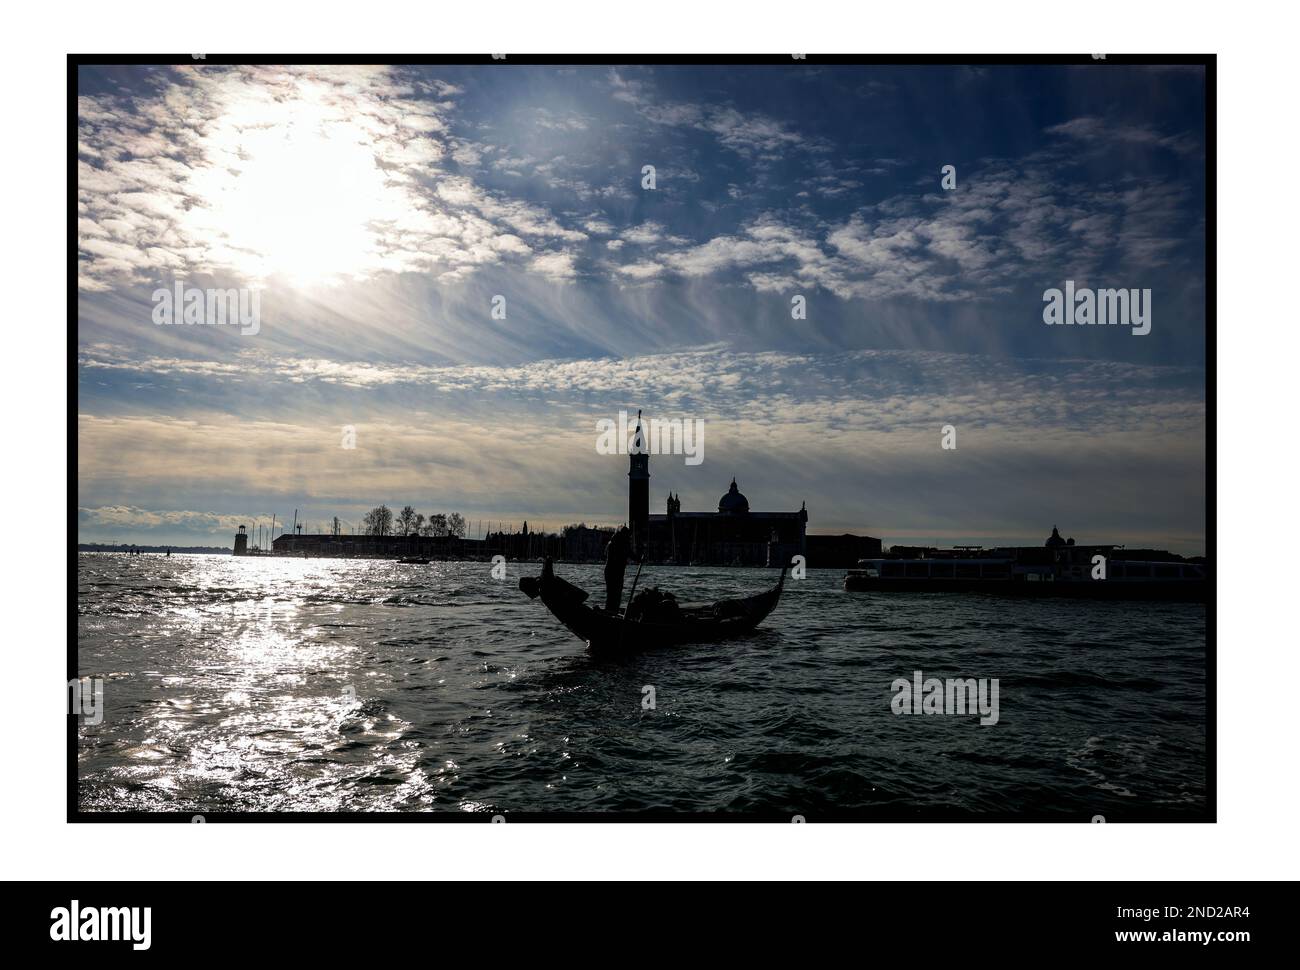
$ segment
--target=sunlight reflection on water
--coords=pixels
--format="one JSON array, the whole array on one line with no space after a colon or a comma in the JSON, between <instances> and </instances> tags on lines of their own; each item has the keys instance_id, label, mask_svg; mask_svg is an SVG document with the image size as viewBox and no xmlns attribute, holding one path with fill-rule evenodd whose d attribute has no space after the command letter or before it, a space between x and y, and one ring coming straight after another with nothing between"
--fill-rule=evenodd
<instances>
[{"instance_id":1,"label":"sunlight reflection on water","mask_svg":"<svg viewBox=\"0 0 1300 970\"><path fill-rule=\"evenodd\" d=\"M84 554L79 558L79 672L106 678L103 723L80 725L80 805L88 811L645 811L923 814L933 812L1179 817L1204 811L1204 607L1182 605L1004 601L965 596L877 596L843 593L840 572L818 571L789 586L779 608L750 639L720 646L688 646L603 665L589 661L581 644L516 589L521 566L495 582L487 564L173 557ZM902 719L890 713L890 682L919 668L928 674L1002 678L1002 718L992 729L963 718ZM758 591L773 580L768 570L648 569L642 578L700 599ZM560 573L593 592L601 589L599 566L559 566ZM656 709L642 709L643 686L656 686Z\"/></svg>"}]
</instances>

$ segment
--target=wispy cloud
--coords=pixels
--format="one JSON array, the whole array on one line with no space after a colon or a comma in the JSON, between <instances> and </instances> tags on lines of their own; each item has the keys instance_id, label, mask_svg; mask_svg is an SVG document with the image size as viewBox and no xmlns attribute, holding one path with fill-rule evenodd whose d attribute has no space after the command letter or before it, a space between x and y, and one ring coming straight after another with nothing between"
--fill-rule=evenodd
<instances>
[{"instance_id":1,"label":"wispy cloud","mask_svg":"<svg viewBox=\"0 0 1300 970\"><path fill-rule=\"evenodd\" d=\"M763 157L791 149L813 152L825 152L831 149L823 139L810 136L784 121L759 112L743 111L729 104L704 101L689 101L666 98L654 90L650 83L626 76L626 72L610 70L609 80L613 98L631 106L640 117L656 125L691 128L714 136L721 145L742 155Z\"/></svg>"},{"instance_id":2,"label":"wispy cloud","mask_svg":"<svg viewBox=\"0 0 1300 970\"><path fill-rule=\"evenodd\" d=\"M228 273L253 282L279 274L316 281L412 271L457 279L484 265L521 259L545 274L565 264L562 244L585 240L585 233L562 225L543 207L487 190L466 176L448 173L442 164L448 156L463 162L477 156L463 141L449 138L449 118L461 89L445 82L411 79L403 71L377 68L177 68L145 92L83 96L79 100L79 244L82 291L103 291L123 282L152 282L164 274Z\"/></svg>"},{"instance_id":3,"label":"wispy cloud","mask_svg":"<svg viewBox=\"0 0 1300 970\"><path fill-rule=\"evenodd\" d=\"M708 457L699 470L655 463L655 487L680 491L690 508L710 508L734 473L758 505L780 509L808 499L815 531L856 529L886 536L1008 533L1075 512L1074 534L1125 541L1166 534L1193 547L1204 525L1204 224L1199 76L1181 72L847 69L730 72L717 69L194 67L82 70L78 100L79 488L83 535L130 529L221 539L235 517L289 505L323 517L380 501L410 501L491 518L614 521L625 506L625 474L593 449L593 421L624 407L705 419ZM1040 293L1064 281L1153 288L1158 316L1150 338L1042 326ZM256 336L150 322L150 292L181 278L205 286L259 286L264 323ZM958 425L959 452L939 452L938 427ZM1122 104L1093 77L1133 81ZM957 165L957 189L940 190L939 165ZM339 448L341 426L358 428L357 450ZM791 317L791 295L807 296L807 318ZM641 188L643 165L656 165L658 188Z\"/></svg>"},{"instance_id":4,"label":"wispy cloud","mask_svg":"<svg viewBox=\"0 0 1300 970\"><path fill-rule=\"evenodd\" d=\"M1151 125L1111 121L1094 116L1076 118L1049 127L1045 130L1050 134L1065 136L1080 142L1090 143L1099 148L1123 144L1147 148L1161 148L1180 154L1193 154L1200 150L1200 140L1189 133L1170 135L1163 134Z\"/></svg>"}]
</instances>

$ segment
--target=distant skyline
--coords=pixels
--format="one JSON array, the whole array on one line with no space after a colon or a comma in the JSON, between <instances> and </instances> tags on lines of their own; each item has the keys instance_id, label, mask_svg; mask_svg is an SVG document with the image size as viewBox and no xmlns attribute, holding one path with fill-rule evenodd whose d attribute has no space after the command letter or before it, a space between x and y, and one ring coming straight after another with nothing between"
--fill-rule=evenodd
<instances>
[{"instance_id":1,"label":"distant skyline","mask_svg":"<svg viewBox=\"0 0 1300 970\"><path fill-rule=\"evenodd\" d=\"M1205 76L1200 68L1102 66L809 67L771 67L84 67L79 70L78 541L229 546L237 524L291 519L352 521L378 503L519 525L618 524L626 517L626 456L597 454L597 422L625 411L705 422L704 462L688 467L678 455L651 458L651 512L677 492L685 510L712 510L734 476L756 510L809 509L810 533L869 533L890 542L1041 543L1054 525L1076 539L1205 552ZM1042 293L1071 279L1079 286L1151 289L1153 329L1044 326ZM157 325L154 291L188 286L258 290L258 328ZM940 449L941 427L957 428L957 449ZM942 166L956 167L956 189L941 188ZM806 319L791 318L793 296L806 298Z\"/></svg>"}]
</instances>

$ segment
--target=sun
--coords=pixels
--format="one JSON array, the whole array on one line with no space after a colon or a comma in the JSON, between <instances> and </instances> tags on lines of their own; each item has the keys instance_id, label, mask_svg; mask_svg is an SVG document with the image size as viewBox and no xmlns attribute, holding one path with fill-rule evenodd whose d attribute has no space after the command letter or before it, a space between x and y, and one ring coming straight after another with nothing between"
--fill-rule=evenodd
<instances>
[{"instance_id":1,"label":"sun","mask_svg":"<svg viewBox=\"0 0 1300 970\"><path fill-rule=\"evenodd\" d=\"M283 279L296 286L328 284L366 276L383 265L380 226L401 219L404 195L395 191L381 164L382 150L371 129L348 115L344 104L302 86L298 97L270 99L251 96L234 103L206 131L201 141L206 162L190 177L189 186L197 203L186 212L186 236L202 250L205 263L227 267L251 280Z\"/></svg>"}]
</instances>

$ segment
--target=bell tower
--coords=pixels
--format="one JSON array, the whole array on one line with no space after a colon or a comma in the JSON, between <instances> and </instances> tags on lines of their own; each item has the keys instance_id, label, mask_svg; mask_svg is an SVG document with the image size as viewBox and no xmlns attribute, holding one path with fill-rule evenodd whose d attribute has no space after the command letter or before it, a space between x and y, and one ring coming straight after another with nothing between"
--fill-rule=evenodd
<instances>
[{"instance_id":1,"label":"bell tower","mask_svg":"<svg viewBox=\"0 0 1300 970\"><path fill-rule=\"evenodd\" d=\"M637 559L645 554L648 541L649 511L649 487L648 452L642 427L640 409L634 434L629 449L630 459L629 482L629 524L631 532L632 550Z\"/></svg>"}]
</instances>

